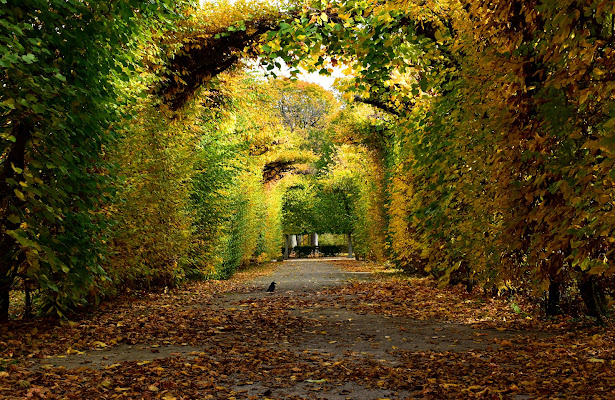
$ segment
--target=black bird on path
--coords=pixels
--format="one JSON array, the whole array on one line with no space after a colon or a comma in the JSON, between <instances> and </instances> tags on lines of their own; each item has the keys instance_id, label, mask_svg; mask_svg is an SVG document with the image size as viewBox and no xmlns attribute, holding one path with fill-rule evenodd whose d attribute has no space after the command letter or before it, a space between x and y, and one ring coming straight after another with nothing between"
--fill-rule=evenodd
<instances>
[{"instance_id":1,"label":"black bird on path","mask_svg":"<svg viewBox=\"0 0 615 400\"><path fill-rule=\"evenodd\" d=\"M269 286L267 290L265 291L269 293L273 293L274 292L276 283L274 282L272 282Z\"/></svg>"}]
</instances>

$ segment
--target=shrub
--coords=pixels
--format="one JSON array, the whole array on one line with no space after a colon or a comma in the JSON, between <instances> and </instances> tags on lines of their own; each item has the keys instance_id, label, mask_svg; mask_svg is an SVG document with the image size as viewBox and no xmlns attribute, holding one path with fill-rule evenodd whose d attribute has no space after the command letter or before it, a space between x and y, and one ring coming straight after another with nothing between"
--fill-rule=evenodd
<instances>
[{"instance_id":1,"label":"shrub","mask_svg":"<svg viewBox=\"0 0 615 400\"><path fill-rule=\"evenodd\" d=\"M319 250L320 254L327 257L328 256L336 256L345 251L346 251L346 246L342 245L325 245L323 246L319 246Z\"/></svg>"},{"instance_id":2,"label":"shrub","mask_svg":"<svg viewBox=\"0 0 615 400\"><path fill-rule=\"evenodd\" d=\"M297 257L307 257L311 254L316 250L315 246L297 246L293 249Z\"/></svg>"}]
</instances>

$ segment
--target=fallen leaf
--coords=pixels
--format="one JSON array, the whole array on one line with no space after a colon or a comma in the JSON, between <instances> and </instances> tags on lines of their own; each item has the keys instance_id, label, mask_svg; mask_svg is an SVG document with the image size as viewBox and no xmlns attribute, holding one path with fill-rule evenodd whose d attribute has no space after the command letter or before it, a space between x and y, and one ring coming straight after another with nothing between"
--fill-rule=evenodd
<instances>
[{"instance_id":1,"label":"fallen leaf","mask_svg":"<svg viewBox=\"0 0 615 400\"><path fill-rule=\"evenodd\" d=\"M316 380L312 379L308 379L304 382L320 384L325 383L328 381L325 379L318 379Z\"/></svg>"}]
</instances>

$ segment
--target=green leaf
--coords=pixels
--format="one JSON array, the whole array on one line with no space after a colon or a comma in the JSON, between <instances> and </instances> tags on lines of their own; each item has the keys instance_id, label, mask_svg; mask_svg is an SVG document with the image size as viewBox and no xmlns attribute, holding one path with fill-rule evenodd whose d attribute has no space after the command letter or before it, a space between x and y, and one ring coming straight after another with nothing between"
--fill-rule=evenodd
<instances>
[{"instance_id":1,"label":"green leaf","mask_svg":"<svg viewBox=\"0 0 615 400\"><path fill-rule=\"evenodd\" d=\"M611 118L603 125L604 127L609 129L615 127L615 117L614 117L612 118Z\"/></svg>"},{"instance_id":2,"label":"green leaf","mask_svg":"<svg viewBox=\"0 0 615 400\"><path fill-rule=\"evenodd\" d=\"M422 77L419 83L420 87L423 92L426 92L427 90L428 82L426 78L424 77Z\"/></svg>"},{"instance_id":3,"label":"green leaf","mask_svg":"<svg viewBox=\"0 0 615 400\"><path fill-rule=\"evenodd\" d=\"M513 312L519 314L523 313L522 309L515 303L514 302L510 305Z\"/></svg>"},{"instance_id":4,"label":"green leaf","mask_svg":"<svg viewBox=\"0 0 615 400\"><path fill-rule=\"evenodd\" d=\"M50 280L45 276L43 275L44 279L42 279L41 286L43 288L48 288L55 292L59 292L59 288L58 287L54 282ZM40 278L39 281L41 280Z\"/></svg>"},{"instance_id":5,"label":"green leaf","mask_svg":"<svg viewBox=\"0 0 615 400\"><path fill-rule=\"evenodd\" d=\"M26 62L27 64L31 64L38 60L37 59L35 55L31 53L29 53L27 54L22 56L22 60Z\"/></svg>"},{"instance_id":6,"label":"green leaf","mask_svg":"<svg viewBox=\"0 0 615 400\"><path fill-rule=\"evenodd\" d=\"M39 244L27 238L24 234L23 230L19 229L15 230L6 231L8 235L15 239L19 244L25 247L28 247L33 248L39 251L41 250L41 248Z\"/></svg>"}]
</instances>

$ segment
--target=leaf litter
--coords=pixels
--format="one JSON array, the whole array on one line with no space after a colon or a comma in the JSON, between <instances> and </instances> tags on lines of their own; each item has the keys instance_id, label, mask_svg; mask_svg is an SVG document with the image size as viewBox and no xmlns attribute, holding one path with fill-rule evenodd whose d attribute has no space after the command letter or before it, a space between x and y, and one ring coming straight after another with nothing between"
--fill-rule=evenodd
<instances>
[{"instance_id":1,"label":"leaf litter","mask_svg":"<svg viewBox=\"0 0 615 400\"><path fill-rule=\"evenodd\" d=\"M523 315L514 311L507 299L493 299L452 287L439 289L434 281L376 273L372 279L300 293L282 292L266 297L263 286L253 286L254 278L273 271L274 264L268 269L241 274L230 280L193 283L167 293L139 293L107 302L100 309L69 321L38 320L13 322L0 328L0 398L15 399L209 399L406 399L478 398L485 399L615 398L614 327L594 327L564 318L546 319L528 305L522 305ZM358 262L338 262L339 267L373 272L370 267ZM97 362L85 362L87 355L97 354ZM278 270L288 265L278 263Z\"/></svg>"}]
</instances>

